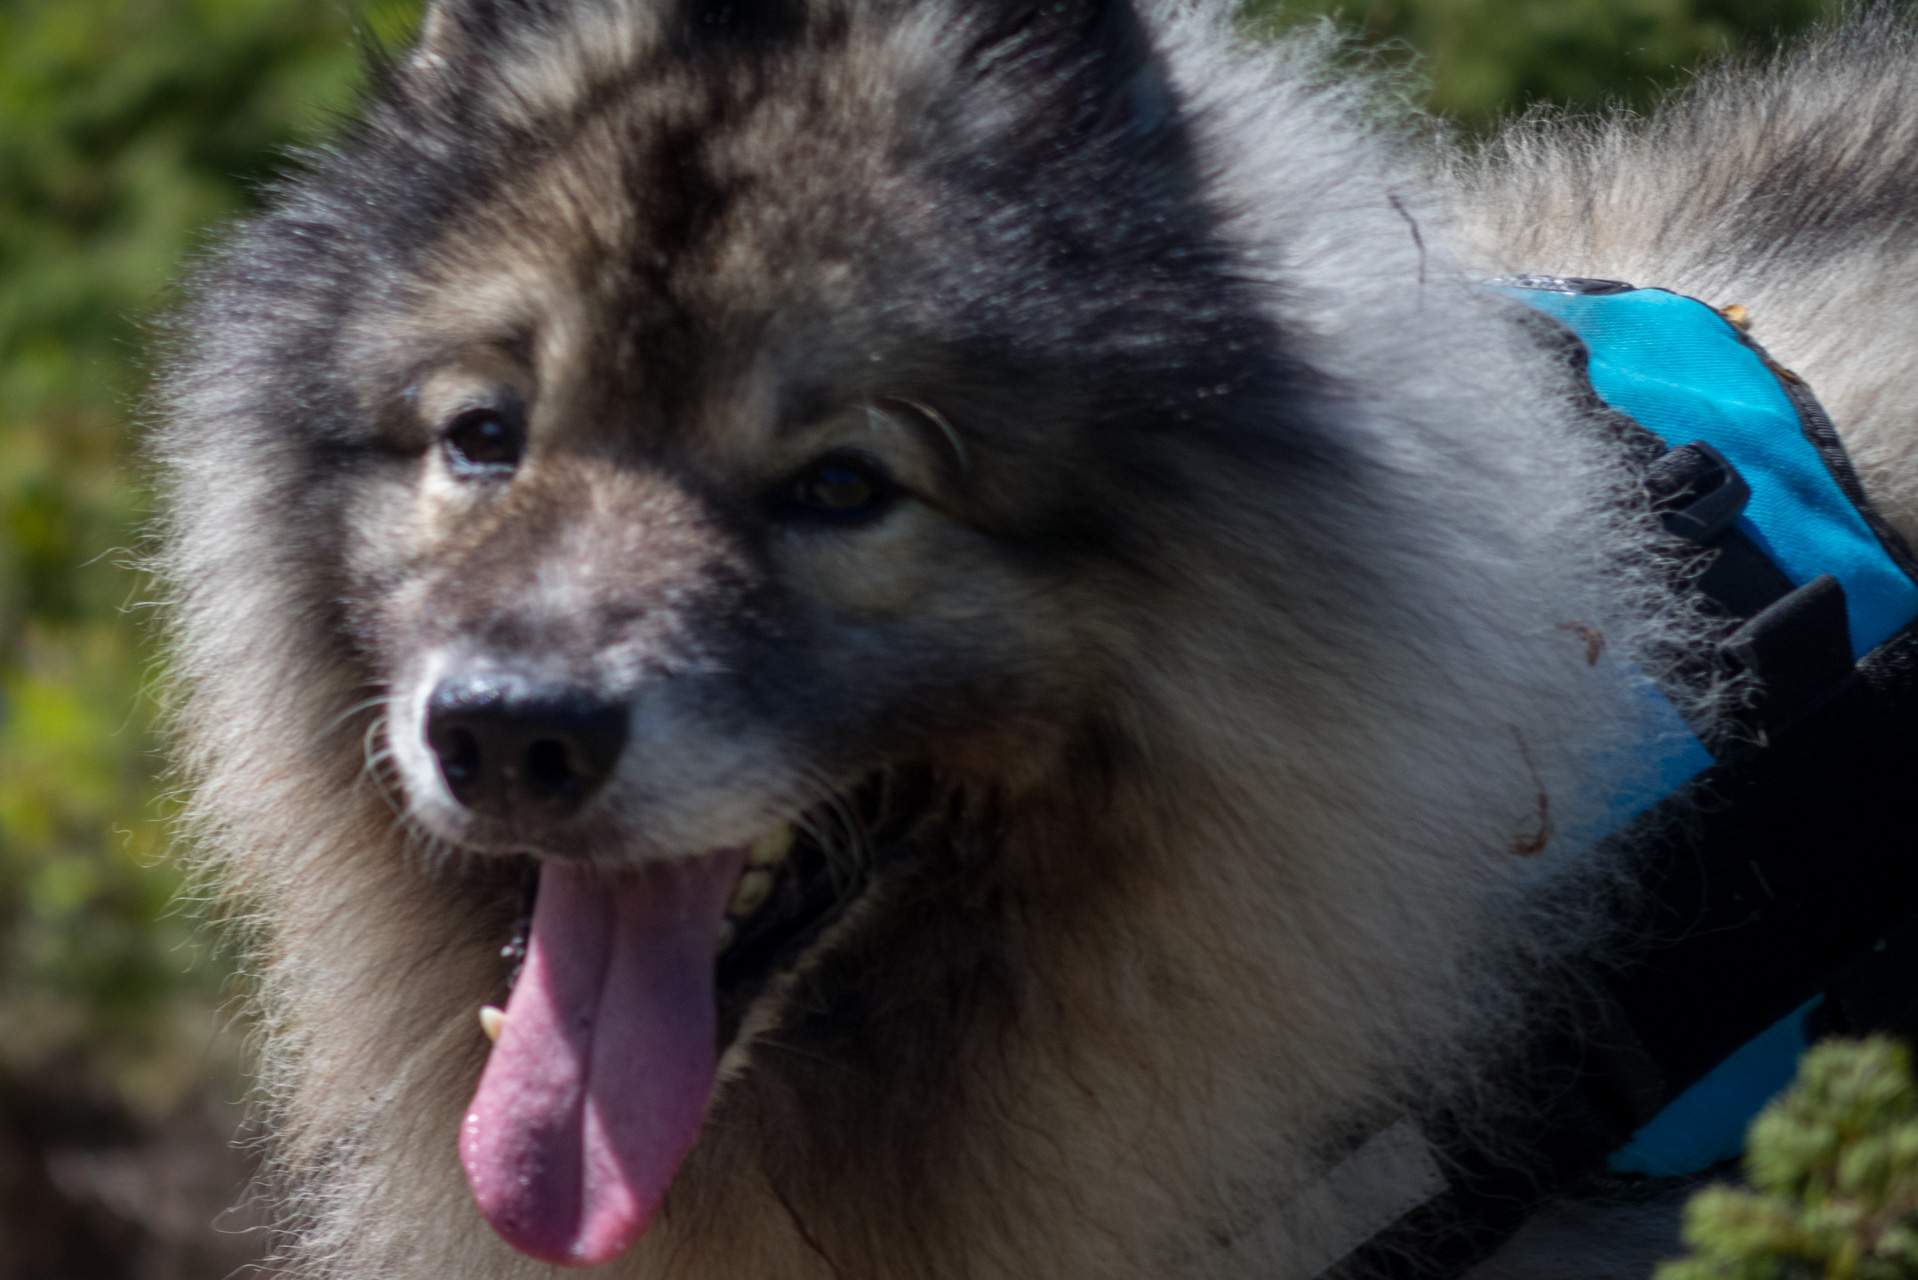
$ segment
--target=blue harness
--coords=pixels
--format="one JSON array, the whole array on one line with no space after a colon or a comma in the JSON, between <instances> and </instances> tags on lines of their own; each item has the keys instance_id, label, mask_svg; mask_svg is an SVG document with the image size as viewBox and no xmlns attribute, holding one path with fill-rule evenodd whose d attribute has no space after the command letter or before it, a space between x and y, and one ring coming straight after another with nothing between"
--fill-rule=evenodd
<instances>
[{"instance_id":1,"label":"blue harness","mask_svg":"<svg viewBox=\"0 0 1918 1280\"><path fill-rule=\"evenodd\" d=\"M1740 1153L1749 1121L1790 1079L1805 1045L1826 1033L1918 1032L1918 564L1866 498L1828 417L1799 378L1778 366L1727 317L1692 298L1606 281L1514 276L1487 283L1530 308L1516 314L1571 362L1592 419L1609 427L1638 471L1651 509L1674 539L1674 589L1696 592L1723 623L1712 652L1685 656L1693 676L1715 670L1754 676L1751 702L1698 735L1655 690L1647 742L1658 776L1620 799L1614 818L1639 894L1618 907L1620 933L1641 942L1568 994L1573 1015L1516 1054L1496 1088L1515 1099L1518 1131L1492 1144L1443 1114L1420 1120L1445 1169L1446 1189L1368 1239L1335 1273L1391 1280L1452 1280L1497 1249L1548 1199L1561 1193L1640 1195L1645 1179L1690 1177Z\"/></svg>"},{"instance_id":2,"label":"blue harness","mask_svg":"<svg viewBox=\"0 0 1918 1280\"><path fill-rule=\"evenodd\" d=\"M1906 629L1918 615L1918 588L1901 545L1876 530L1831 426L1793 375L1775 365L1718 311L1693 299L1656 289L1636 289L1599 282L1528 279L1504 283L1506 292L1567 326L1588 351L1587 377L1598 396L1669 447L1707 445L1744 485L1730 525L1798 590L1830 575L1841 595L1850 656L1860 660ZM1668 1177L1693 1173L1739 1154L1750 1119L1791 1079L1824 996L1820 993L1750 1040L1662 1109L1607 1160L1612 1170ZM1714 762L1694 737L1665 765L1664 780L1673 791Z\"/></svg>"},{"instance_id":3,"label":"blue harness","mask_svg":"<svg viewBox=\"0 0 1918 1280\"><path fill-rule=\"evenodd\" d=\"M1537 286L1508 288L1510 294L1565 324L1589 350L1588 377L1599 396L1671 447L1703 440L1725 458L1749 486L1749 497L1734 522L1797 587L1831 573L1844 591L1853 656L1860 659L1918 618L1918 586L1860 511L1855 479L1842 484L1826 461L1838 445L1835 436L1817 444L1788 387L1799 387L1794 376L1776 367L1717 311L1693 299L1657 289L1620 289L1614 292L1570 292Z\"/></svg>"}]
</instances>

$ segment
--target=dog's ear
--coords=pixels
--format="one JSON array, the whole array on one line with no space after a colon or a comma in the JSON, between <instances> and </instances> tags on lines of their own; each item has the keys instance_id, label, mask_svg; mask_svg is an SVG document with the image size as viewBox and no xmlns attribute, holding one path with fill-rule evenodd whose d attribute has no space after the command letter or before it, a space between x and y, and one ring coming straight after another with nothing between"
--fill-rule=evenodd
<instances>
[{"instance_id":1,"label":"dog's ear","mask_svg":"<svg viewBox=\"0 0 1918 1280\"><path fill-rule=\"evenodd\" d=\"M403 71L430 86L435 85L448 68L464 60L474 49L485 47L510 17L529 8L522 0L428 0L422 11L417 37L403 64Z\"/></svg>"},{"instance_id":2,"label":"dog's ear","mask_svg":"<svg viewBox=\"0 0 1918 1280\"><path fill-rule=\"evenodd\" d=\"M969 39L963 63L981 87L1002 89L1027 106L1047 113L1043 126L1085 137L1118 133L1141 139L1156 134L1174 119L1177 101L1145 26L1131 0L970 0L962 5Z\"/></svg>"},{"instance_id":3,"label":"dog's ear","mask_svg":"<svg viewBox=\"0 0 1918 1280\"><path fill-rule=\"evenodd\" d=\"M440 110L451 102L544 104L577 99L595 78L614 74L642 51L654 47L670 6L650 0L426 0L417 39L394 70L404 95Z\"/></svg>"},{"instance_id":4,"label":"dog's ear","mask_svg":"<svg viewBox=\"0 0 1918 1280\"><path fill-rule=\"evenodd\" d=\"M495 44L513 30L555 21L565 11L565 0L556 3L552 0L426 0L412 55L414 63L448 62Z\"/></svg>"},{"instance_id":5,"label":"dog's ear","mask_svg":"<svg viewBox=\"0 0 1918 1280\"><path fill-rule=\"evenodd\" d=\"M500 34L518 27L562 31L572 22L581 21L582 0L427 0L415 46L415 57L422 62L451 59L457 52L496 41ZM725 42L737 44L776 43L802 25L807 0L656 0L649 6L642 2L631 7L648 10L660 31L675 31L684 47ZM615 30L621 25L606 20L610 5L601 4L592 24L594 29ZM643 20L625 24L628 30L650 25Z\"/></svg>"},{"instance_id":6,"label":"dog's ear","mask_svg":"<svg viewBox=\"0 0 1918 1280\"><path fill-rule=\"evenodd\" d=\"M774 48L791 39L806 25L808 0L427 0L417 38L405 66L428 92L460 89L445 81L501 55L522 56L544 47L565 47L571 64L611 67L639 48L660 48L685 54L718 49L741 52L756 46Z\"/></svg>"},{"instance_id":7,"label":"dog's ear","mask_svg":"<svg viewBox=\"0 0 1918 1280\"><path fill-rule=\"evenodd\" d=\"M412 57L417 61L446 57L456 39L457 19L453 0L430 0L423 11Z\"/></svg>"}]
</instances>

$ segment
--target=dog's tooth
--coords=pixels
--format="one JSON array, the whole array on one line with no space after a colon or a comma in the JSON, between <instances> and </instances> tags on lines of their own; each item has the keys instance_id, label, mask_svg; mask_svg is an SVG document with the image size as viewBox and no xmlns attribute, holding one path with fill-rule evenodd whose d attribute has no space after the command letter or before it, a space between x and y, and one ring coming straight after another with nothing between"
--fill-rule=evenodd
<instances>
[{"instance_id":1,"label":"dog's tooth","mask_svg":"<svg viewBox=\"0 0 1918 1280\"><path fill-rule=\"evenodd\" d=\"M725 918L721 923L716 940L715 953L723 953L731 946L737 936L737 929L733 921Z\"/></svg>"},{"instance_id":2,"label":"dog's tooth","mask_svg":"<svg viewBox=\"0 0 1918 1280\"><path fill-rule=\"evenodd\" d=\"M491 1005L483 1005L479 1011L479 1021L482 1029L489 1040L494 1043L498 1042L505 1026L506 1016L503 1009Z\"/></svg>"},{"instance_id":3,"label":"dog's tooth","mask_svg":"<svg viewBox=\"0 0 1918 1280\"><path fill-rule=\"evenodd\" d=\"M786 822L763 834L753 841L748 854L748 864L753 867L770 867L782 863L790 852L795 840L795 830L792 823Z\"/></svg>"},{"instance_id":4,"label":"dog's tooth","mask_svg":"<svg viewBox=\"0 0 1918 1280\"><path fill-rule=\"evenodd\" d=\"M728 905L728 914L738 917L749 916L763 905L770 894L774 881L773 873L768 870L756 868L747 871L741 878Z\"/></svg>"}]
</instances>

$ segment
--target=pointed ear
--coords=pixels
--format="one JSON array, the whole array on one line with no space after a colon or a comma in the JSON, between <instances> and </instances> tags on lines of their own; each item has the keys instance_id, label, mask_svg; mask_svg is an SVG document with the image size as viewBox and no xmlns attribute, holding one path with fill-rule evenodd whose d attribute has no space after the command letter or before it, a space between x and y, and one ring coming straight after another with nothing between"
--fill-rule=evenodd
<instances>
[{"instance_id":1,"label":"pointed ear","mask_svg":"<svg viewBox=\"0 0 1918 1280\"><path fill-rule=\"evenodd\" d=\"M447 65L473 50L497 45L505 31L539 21L551 8L541 0L426 0L415 44L407 60L410 66L420 69Z\"/></svg>"},{"instance_id":2,"label":"pointed ear","mask_svg":"<svg viewBox=\"0 0 1918 1280\"><path fill-rule=\"evenodd\" d=\"M537 118L562 115L588 101L599 85L626 72L660 42L663 23L673 10L660 0L427 0L417 39L396 70L399 93L419 104L442 110L456 102L521 126Z\"/></svg>"},{"instance_id":3,"label":"pointed ear","mask_svg":"<svg viewBox=\"0 0 1918 1280\"><path fill-rule=\"evenodd\" d=\"M414 50L414 58L445 57L454 41L457 29L452 0L430 0L423 11Z\"/></svg>"},{"instance_id":4,"label":"pointed ear","mask_svg":"<svg viewBox=\"0 0 1918 1280\"><path fill-rule=\"evenodd\" d=\"M1144 23L1129 0L975 0L969 19L974 32L964 62L982 84L995 84L1049 114L1048 125L1088 136L1119 132L1145 138L1171 121L1177 102Z\"/></svg>"},{"instance_id":5,"label":"pointed ear","mask_svg":"<svg viewBox=\"0 0 1918 1280\"><path fill-rule=\"evenodd\" d=\"M423 9L417 36L406 60L407 67L416 73L426 73L453 60L468 43L469 29L483 24L492 16L489 12L494 6L486 0L429 0Z\"/></svg>"}]
</instances>

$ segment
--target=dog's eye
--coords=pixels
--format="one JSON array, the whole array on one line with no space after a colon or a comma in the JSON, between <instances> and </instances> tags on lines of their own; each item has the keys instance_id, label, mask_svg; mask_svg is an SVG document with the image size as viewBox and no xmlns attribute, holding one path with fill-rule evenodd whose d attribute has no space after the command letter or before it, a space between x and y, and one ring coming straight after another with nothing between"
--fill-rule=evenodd
<instances>
[{"instance_id":1,"label":"dog's eye","mask_svg":"<svg viewBox=\"0 0 1918 1280\"><path fill-rule=\"evenodd\" d=\"M896 485L879 462L863 454L841 452L827 455L813 462L794 480L788 496L789 505L794 513L853 523L874 519L885 511L896 494Z\"/></svg>"},{"instance_id":2,"label":"dog's eye","mask_svg":"<svg viewBox=\"0 0 1918 1280\"><path fill-rule=\"evenodd\" d=\"M509 472L520 463L525 444L523 428L515 416L496 408L474 408L459 413L445 427L442 436L446 456L455 471L472 474Z\"/></svg>"}]
</instances>

